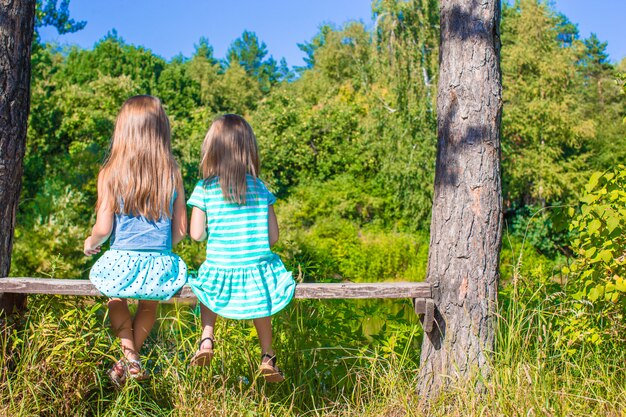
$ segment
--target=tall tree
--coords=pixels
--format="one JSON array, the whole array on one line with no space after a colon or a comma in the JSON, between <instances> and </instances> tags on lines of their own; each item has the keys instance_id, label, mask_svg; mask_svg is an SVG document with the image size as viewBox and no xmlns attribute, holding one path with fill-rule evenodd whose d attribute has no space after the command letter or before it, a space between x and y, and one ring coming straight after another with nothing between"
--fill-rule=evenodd
<instances>
[{"instance_id":1,"label":"tall tree","mask_svg":"<svg viewBox=\"0 0 626 417\"><path fill-rule=\"evenodd\" d=\"M576 50L581 46L574 29L565 17L557 14L542 0L516 0L512 6L504 2L502 32L502 66L505 108L502 126L504 196L508 206L535 204L542 206L560 201L570 201L582 187L582 179L587 168L587 156L579 150L594 139L595 134L594 123L582 113L581 88L577 85Z\"/></svg>"},{"instance_id":2,"label":"tall tree","mask_svg":"<svg viewBox=\"0 0 626 417\"><path fill-rule=\"evenodd\" d=\"M201 103L215 109L217 109L221 100L221 93L219 83L220 75L223 71L219 63L213 56L213 48L209 43L207 38L201 38L199 43L196 47L196 51L192 58L187 64L187 75L199 85Z\"/></svg>"},{"instance_id":3,"label":"tall tree","mask_svg":"<svg viewBox=\"0 0 626 417\"><path fill-rule=\"evenodd\" d=\"M29 110L30 88L30 59L35 17L35 0L0 0L0 85L4 86L0 94L0 277L6 277L10 269L14 227L22 180L22 163L25 150L25 143ZM0 311L10 312L24 304L24 297L12 294L0 294Z\"/></svg>"},{"instance_id":4,"label":"tall tree","mask_svg":"<svg viewBox=\"0 0 626 417\"><path fill-rule=\"evenodd\" d=\"M59 34L63 34L72 33L83 29L86 25L86 21L76 21L70 17L69 6L70 0L61 0L60 4L57 0L37 0L36 4L35 23L35 31L37 32L37 27L51 26L55 27Z\"/></svg>"},{"instance_id":5,"label":"tall tree","mask_svg":"<svg viewBox=\"0 0 626 417\"><path fill-rule=\"evenodd\" d=\"M378 95L379 105L373 107L372 113L377 113L372 148L379 149L381 168L377 179L393 196L394 205L409 227L424 229L428 227L432 202L432 188L423 184L432 184L434 176L436 133L436 121L435 100L438 64L439 22L439 0L378 0L373 7L376 23L374 40L376 53L378 88L372 89L373 93Z\"/></svg>"},{"instance_id":6,"label":"tall tree","mask_svg":"<svg viewBox=\"0 0 626 417\"><path fill-rule=\"evenodd\" d=\"M583 47L577 64L580 86L576 89L583 102L581 106L583 117L593 121L595 130L594 140L587 141L586 146L581 148L581 153L588 152L590 155L588 159L589 166L594 170L603 171L626 160L626 151L623 140L626 136L626 125L622 121L624 112L623 97L620 86L615 81L616 70L610 62L606 49L608 44L599 40L596 34L592 33L589 38L582 40Z\"/></svg>"},{"instance_id":7,"label":"tall tree","mask_svg":"<svg viewBox=\"0 0 626 417\"><path fill-rule=\"evenodd\" d=\"M265 58L267 54L267 47L265 43L259 40L255 33L245 30L241 37L232 43L227 52L227 57L229 66L237 63L245 70L248 75L252 76L258 80L260 89L264 93L268 93L271 87L278 82L280 75L278 71L278 64L272 56Z\"/></svg>"},{"instance_id":8,"label":"tall tree","mask_svg":"<svg viewBox=\"0 0 626 417\"><path fill-rule=\"evenodd\" d=\"M422 346L419 391L424 397L431 397L451 383L469 378L478 373L485 377L489 375L489 357L494 348L499 256L501 240L500 122L502 108L500 59L500 0L442 0L440 7L440 59L437 108L438 142L427 280L437 289L435 296L437 322L432 332L426 335Z\"/></svg>"},{"instance_id":9,"label":"tall tree","mask_svg":"<svg viewBox=\"0 0 626 417\"><path fill-rule=\"evenodd\" d=\"M66 64L63 69L65 80L76 84L83 85L91 81L96 80L103 76L119 77L125 75L130 77L140 88L143 94L153 94L159 77L166 64L164 60L143 47L129 44L113 30L97 43L92 50L82 50L74 47L68 54Z\"/></svg>"},{"instance_id":10,"label":"tall tree","mask_svg":"<svg viewBox=\"0 0 626 417\"><path fill-rule=\"evenodd\" d=\"M315 62L315 53L320 47L324 45L326 41L326 37L328 33L332 32L333 28L329 24L325 24L320 27L318 34L313 37L312 41L297 44L299 49L307 55L303 59L306 65L300 66L296 66L295 69L298 73L302 73L307 70L314 68Z\"/></svg>"}]
</instances>

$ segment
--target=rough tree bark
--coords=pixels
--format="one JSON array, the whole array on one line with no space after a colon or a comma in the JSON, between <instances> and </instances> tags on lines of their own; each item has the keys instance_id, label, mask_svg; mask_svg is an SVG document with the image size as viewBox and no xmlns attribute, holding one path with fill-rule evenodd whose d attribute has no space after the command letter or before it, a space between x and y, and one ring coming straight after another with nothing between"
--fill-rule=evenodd
<instances>
[{"instance_id":1,"label":"rough tree bark","mask_svg":"<svg viewBox=\"0 0 626 417\"><path fill-rule=\"evenodd\" d=\"M502 106L501 89L499 20L500 16L500 0L441 0L438 100L438 143L427 280L437 289L435 296L437 322L433 331L425 336L422 348L419 393L424 397L434 397L451 383L461 382L476 375L489 376L489 359L494 348L499 258L501 239L500 123Z\"/></svg>"},{"instance_id":2,"label":"rough tree bark","mask_svg":"<svg viewBox=\"0 0 626 417\"><path fill-rule=\"evenodd\" d=\"M16 214L22 182L22 164L24 155L30 99L31 46L35 19L35 0L0 0L0 277L8 276L10 265ZM0 312L11 312L24 306L25 300L24 296L13 294L0 294Z\"/></svg>"}]
</instances>

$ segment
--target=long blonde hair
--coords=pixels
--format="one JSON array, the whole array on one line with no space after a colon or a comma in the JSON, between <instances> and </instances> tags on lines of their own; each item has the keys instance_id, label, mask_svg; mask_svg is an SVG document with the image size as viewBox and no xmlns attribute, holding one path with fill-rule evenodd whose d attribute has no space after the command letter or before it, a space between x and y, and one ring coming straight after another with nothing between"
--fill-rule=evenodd
<instances>
[{"instance_id":1,"label":"long blonde hair","mask_svg":"<svg viewBox=\"0 0 626 417\"><path fill-rule=\"evenodd\" d=\"M107 197L115 212L143 216L152 221L158 220L164 215L172 217L170 206L174 191L182 182L180 171L172 153L169 121L159 99L148 95L140 95L129 98L123 105L117 117L108 157L102 167L104 193ZM99 191L98 208L102 203L103 193Z\"/></svg>"},{"instance_id":2,"label":"long blonde hair","mask_svg":"<svg viewBox=\"0 0 626 417\"><path fill-rule=\"evenodd\" d=\"M243 117L233 114L226 114L214 120L202 144L200 169L203 179L208 180L217 177L226 200L242 205L246 203L247 186L246 173L256 178L259 174L260 165L256 138L251 127Z\"/></svg>"}]
</instances>

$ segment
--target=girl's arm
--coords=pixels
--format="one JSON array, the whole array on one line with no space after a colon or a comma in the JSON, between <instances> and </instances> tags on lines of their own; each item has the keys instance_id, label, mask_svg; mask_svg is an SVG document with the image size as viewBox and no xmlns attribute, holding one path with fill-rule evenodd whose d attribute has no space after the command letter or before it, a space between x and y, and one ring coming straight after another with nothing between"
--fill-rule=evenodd
<instances>
[{"instance_id":1,"label":"girl's arm","mask_svg":"<svg viewBox=\"0 0 626 417\"><path fill-rule=\"evenodd\" d=\"M198 241L202 241L207 238L206 223L206 213L198 207L193 207L192 212L190 226L190 235L193 240Z\"/></svg>"},{"instance_id":2,"label":"girl's arm","mask_svg":"<svg viewBox=\"0 0 626 417\"><path fill-rule=\"evenodd\" d=\"M177 196L174 202L172 217L172 246L174 246L184 239L187 234L187 214L185 202L184 188L183 188L181 180L179 187L177 187Z\"/></svg>"},{"instance_id":3,"label":"girl's arm","mask_svg":"<svg viewBox=\"0 0 626 417\"><path fill-rule=\"evenodd\" d=\"M101 246L109 237L112 231L114 219L114 215L110 200L108 197L108 192L103 185L104 175L101 171L98 178L98 184L97 188L101 203L96 215L96 222L92 229L91 235L84 241L84 251L85 255L93 255L100 252Z\"/></svg>"},{"instance_id":4,"label":"girl's arm","mask_svg":"<svg viewBox=\"0 0 626 417\"><path fill-rule=\"evenodd\" d=\"M275 213L272 205L269 205L268 212L269 216L268 221L269 241L270 247L274 245L278 240L279 238L279 230L277 221Z\"/></svg>"}]
</instances>

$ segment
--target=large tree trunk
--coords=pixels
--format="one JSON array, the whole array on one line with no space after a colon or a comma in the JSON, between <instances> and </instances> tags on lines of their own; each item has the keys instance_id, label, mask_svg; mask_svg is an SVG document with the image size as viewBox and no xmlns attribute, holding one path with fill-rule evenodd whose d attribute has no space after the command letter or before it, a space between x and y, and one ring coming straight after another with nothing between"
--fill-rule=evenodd
<instances>
[{"instance_id":1,"label":"large tree trunk","mask_svg":"<svg viewBox=\"0 0 626 417\"><path fill-rule=\"evenodd\" d=\"M432 398L449 384L463 381L476 375L489 376L489 359L494 349L499 259L501 236L500 125L502 103L501 99L500 46L499 32L500 0L441 0L439 80L438 89L438 146L427 280L437 289L435 296L437 322L433 331L425 336L422 348L419 391L422 396Z\"/></svg>"},{"instance_id":2,"label":"large tree trunk","mask_svg":"<svg viewBox=\"0 0 626 417\"><path fill-rule=\"evenodd\" d=\"M35 13L35 0L0 0L0 170L0 278L8 276L10 267L15 219L21 187L22 169L30 101L30 62ZM13 312L14 309L23 307L25 298L21 295L9 294L0 294L0 312Z\"/></svg>"}]
</instances>

